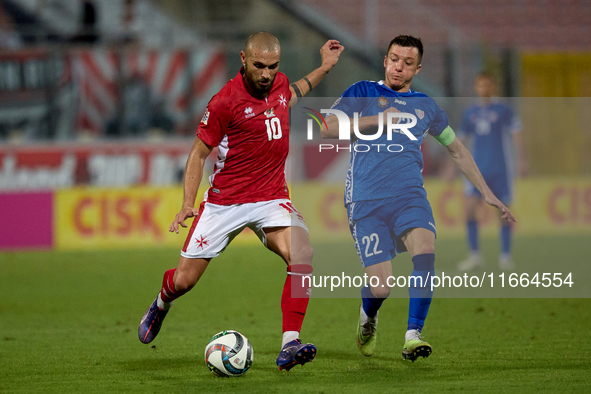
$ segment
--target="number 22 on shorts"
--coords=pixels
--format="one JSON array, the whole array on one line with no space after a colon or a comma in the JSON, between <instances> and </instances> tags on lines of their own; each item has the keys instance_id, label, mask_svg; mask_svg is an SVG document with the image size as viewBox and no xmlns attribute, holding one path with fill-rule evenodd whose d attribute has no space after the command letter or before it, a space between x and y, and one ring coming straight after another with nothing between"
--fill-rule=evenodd
<instances>
[{"instance_id":1,"label":"number 22 on shorts","mask_svg":"<svg viewBox=\"0 0 591 394\"><path fill-rule=\"evenodd\" d=\"M382 250L378 250L379 240L378 234L377 233L373 233L369 236L365 236L362 238L362 242L365 246L365 256L368 257L382 253ZM373 244L373 249L374 250L370 251L370 247L373 241L375 241L375 244Z\"/></svg>"}]
</instances>

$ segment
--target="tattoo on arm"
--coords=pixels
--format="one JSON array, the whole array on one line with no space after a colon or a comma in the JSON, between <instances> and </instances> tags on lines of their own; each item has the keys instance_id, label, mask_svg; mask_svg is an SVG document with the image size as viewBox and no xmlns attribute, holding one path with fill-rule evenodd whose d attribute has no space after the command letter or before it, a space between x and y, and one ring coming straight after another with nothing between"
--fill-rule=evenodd
<instances>
[{"instance_id":1,"label":"tattoo on arm","mask_svg":"<svg viewBox=\"0 0 591 394\"><path fill-rule=\"evenodd\" d=\"M309 89L309 91L312 91L313 88L311 83L308 79L307 77L302 78L307 82Z\"/></svg>"},{"instance_id":2,"label":"tattoo on arm","mask_svg":"<svg viewBox=\"0 0 591 394\"><path fill-rule=\"evenodd\" d=\"M294 83L290 85L294 90L296 94L297 97L301 97L303 96L301 91L297 84L295 83Z\"/></svg>"}]
</instances>

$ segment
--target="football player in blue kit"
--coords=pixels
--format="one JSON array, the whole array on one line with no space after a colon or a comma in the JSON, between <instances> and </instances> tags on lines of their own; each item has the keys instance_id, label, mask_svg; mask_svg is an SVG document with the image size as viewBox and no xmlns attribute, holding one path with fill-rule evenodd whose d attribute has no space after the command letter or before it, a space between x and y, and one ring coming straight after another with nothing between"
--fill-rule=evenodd
<instances>
[{"instance_id":1,"label":"football player in blue kit","mask_svg":"<svg viewBox=\"0 0 591 394\"><path fill-rule=\"evenodd\" d=\"M470 140L471 146L470 150L478 167L487 183L493 192L508 207L512 201L515 168L513 154L514 146L517 160L517 173L522 176L527 173L527 168L521 135L522 124L512 109L507 105L494 98L496 91L496 84L493 75L482 71L476 78L474 87L479 99L479 103L470 107L465 111L458 135L463 141ZM466 201L465 206L466 215L467 237L470 252L468 257L457 265L462 272L484 267L485 263L480 251L479 244L477 214L477 209L481 200L480 192L471 184L466 181L465 186ZM499 259L499 267L504 270L511 270L515 268L511 255L512 227L510 223L501 220L500 240L501 252Z\"/></svg>"},{"instance_id":2,"label":"football player in blue kit","mask_svg":"<svg viewBox=\"0 0 591 394\"><path fill-rule=\"evenodd\" d=\"M422 171L423 159L420 147L423 139L428 133L447 149L453 160L470 182L476 186L485 201L501 210L501 218L507 221L516 221L511 212L489 189L469 152L455 136L445 112L428 96L410 89L413 78L420 70L423 48L421 39L402 35L392 39L384 59L385 77L383 81L360 81L348 88L334 105L321 132L323 138L339 138L339 121L345 113L349 119L351 139L351 158L345 186L345 203L348 213L350 229L362 264L368 277L377 277L380 282L373 281L361 291L362 300L358 328L358 347L363 356L372 356L376 346L376 332L379 308L390 293L388 279L392 274L391 260L400 252L409 251L414 265L412 276L421 278L410 282L409 292L410 300L407 330L402 354L404 359L414 360L431 354L431 346L421 338L421 332L430 306L432 294L429 280L434 274L434 244L436 233L435 222L423 183ZM376 130L384 129L391 117L398 118L397 129L384 134Z\"/></svg>"}]
</instances>

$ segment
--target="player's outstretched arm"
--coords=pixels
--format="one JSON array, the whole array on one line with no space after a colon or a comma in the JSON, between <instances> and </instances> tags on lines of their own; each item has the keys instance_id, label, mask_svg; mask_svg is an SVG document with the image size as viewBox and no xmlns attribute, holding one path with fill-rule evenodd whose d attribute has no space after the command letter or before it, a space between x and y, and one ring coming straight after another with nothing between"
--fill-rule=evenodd
<instances>
[{"instance_id":1,"label":"player's outstretched arm","mask_svg":"<svg viewBox=\"0 0 591 394\"><path fill-rule=\"evenodd\" d=\"M320 50L322 62L321 66L313 71L305 77L290 85L290 89L292 97L289 106L292 107L297 103L297 99L306 95L315 87L319 84L322 79L326 76L338 61L340 55L344 49L344 46L340 45L340 42L336 40L328 40Z\"/></svg>"},{"instance_id":2,"label":"player's outstretched arm","mask_svg":"<svg viewBox=\"0 0 591 394\"><path fill-rule=\"evenodd\" d=\"M200 139L196 137L187 161L184 178L184 189L183 204L181 210L176 216L169 228L169 232L179 233L179 225L186 228L185 220L198 214L199 210L195 207L195 202L203 172L204 164L207 157L211 152L213 148L206 144Z\"/></svg>"},{"instance_id":3,"label":"player's outstretched arm","mask_svg":"<svg viewBox=\"0 0 591 394\"><path fill-rule=\"evenodd\" d=\"M478 168L472 156L458 138L455 138L446 148L451 157L460 170L466 177L481 193L486 203L499 209L502 214L501 218L506 220L509 222L516 222L516 219L509 209L494 195L487 185Z\"/></svg>"}]
</instances>

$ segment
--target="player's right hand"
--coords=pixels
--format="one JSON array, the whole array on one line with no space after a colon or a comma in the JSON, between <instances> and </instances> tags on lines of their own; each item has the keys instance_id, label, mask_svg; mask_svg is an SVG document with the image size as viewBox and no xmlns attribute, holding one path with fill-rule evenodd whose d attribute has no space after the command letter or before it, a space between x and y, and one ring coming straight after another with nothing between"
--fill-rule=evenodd
<instances>
[{"instance_id":1,"label":"player's right hand","mask_svg":"<svg viewBox=\"0 0 591 394\"><path fill-rule=\"evenodd\" d=\"M185 221L187 218L194 217L198 216L199 209L191 207L183 207L179 213L175 217L175 218L169 228L169 232L174 232L178 234L179 232L179 225L185 228L187 227Z\"/></svg>"},{"instance_id":2,"label":"player's right hand","mask_svg":"<svg viewBox=\"0 0 591 394\"><path fill-rule=\"evenodd\" d=\"M338 62L340 54L344 50L344 46L342 46L338 40L328 40L323 46L320 50L321 57L322 61L322 67L326 68L327 72L331 70L334 65Z\"/></svg>"}]
</instances>

